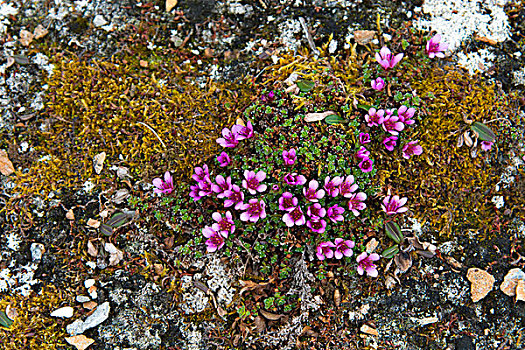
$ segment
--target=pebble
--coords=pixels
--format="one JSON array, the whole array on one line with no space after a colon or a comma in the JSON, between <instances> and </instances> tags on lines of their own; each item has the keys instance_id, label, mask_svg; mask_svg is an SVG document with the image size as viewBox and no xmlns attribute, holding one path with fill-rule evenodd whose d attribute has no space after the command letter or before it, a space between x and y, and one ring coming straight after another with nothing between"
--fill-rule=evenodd
<instances>
[{"instance_id":1,"label":"pebble","mask_svg":"<svg viewBox=\"0 0 525 350\"><path fill-rule=\"evenodd\" d=\"M70 345L74 346L79 350L83 350L87 349L90 345L94 343L94 340L83 335L77 335L70 337L66 337L65 339Z\"/></svg>"},{"instance_id":2,"label":"pebble","mask_svg":"<svg viewBox=\"0 0 525 350\"><path fill-rule=\"evenodd\" d=\"M101 27L107 24L108 23L102 15L96 15L93 21L93 23L95 26L96 27Z\"/></svg>"},{"instance_id":3,"label":"pebble","mask_svg":"<svg viewBox=\"0 0 525 350\"><path fill-rule=\"evenodd\" d=\"M97 305L97 303L93 301L89 301L84 303L83 302L83 307L89 310L90 310L94 309Z\"/></svg>"},{"instance_id":4,"label":"pebble","mask_svg":"<svg viewBox=\"0 0 525 350\"><path fill-rule=\"evenodd\" d=\"M98 295L97 293L97 289L96 286L93 286L89 287L88 291L91 298L92 299L97 299Z\"/></svg>"},{"instance_id":5,"label":"pebble","mask_svg":"<svg viewBox=\"0 0 525 350\"><path fill-rule=\"evenodd\" d=\"M486 297L486 296L493 288L495 282L495 278L487 272L481 269L477 268L470 268L467 273L467 278L471 283L471 297L473 302L476 302Z\"/></svg>"},{"instance_id":6,"label":"pebble","mask_svg":"<svg viewBox=\"0 0 525 350\"><path fill-rule=\"evenodd\" d=\"M88 279L84 281L84 285L86 289L88 289L93 286L94 286L94 285L96 281L93 279Z\"/></svg>"},{"instance_id":7,"label":"pebble","mask_svg":"<svg viewBox=\"0 0 525 350\"><path fill-rule=\"evenodd\" d=\"M103 322L108 318L110 310L110 306L109 302L104 302L103 304L99 305L91 315L87 317L85 321L79 319L75 321L66 327L67 332L71 335L76 335L81 334L85 331L89 329L97 326Z\"/></svg>"},{"instance_id":8,"label":"pebble","mask_svg":"<svg viewBox=\"0 0 525 350\"><path fill-rule=\"evenodd\" d=\"M50 314L52 317L56 317L69 318L73 316L74 309L71 307L63 307L54 311Z\"/></svg>"},{"instance_id":9,"label":"pebble","mask_svg":"<svg viewBox=\"0 0 525 350\"><path fill-rule=\"evenodd\" d=\"M365 324L360 328L360 331L366 334L377 336L379 335L377 330L376 329L369 326Z\"/></svg>"},{"instance_id":10,"label":"pebble","mask_svg":"<svg viewBox=\"0 0 525 350\"><path fill-rule=\"evenodd\" d=\"M501 291L505 294L509 296L515 296L517 290L518 282L521 281L525 282L525 274L520 268L515 268L510 270L504 278L504 280L500 286Z\"/></svg>"},{"instance_id":11,"label":"pebble","mask_svg":"<svg viewBox=\"0 0 525 350\"><path fill-rule=\"evenodd\" d=\"M89 298L91 297L80 295L76 297L76 301L80 303L83 303L88 302L92 299Z\"/></svg>"},{"instance_id":12,"label":"pebble","mask_svg":"<svg viewBox=\"0 0 525 350\"><path fill-rule=\"evenodd\" d=\"M39 243L32 243L30 247L31 257L32 257L32 261L40 261L45 251L45 248L43 244Z\"/></svg>"}]
</instances>

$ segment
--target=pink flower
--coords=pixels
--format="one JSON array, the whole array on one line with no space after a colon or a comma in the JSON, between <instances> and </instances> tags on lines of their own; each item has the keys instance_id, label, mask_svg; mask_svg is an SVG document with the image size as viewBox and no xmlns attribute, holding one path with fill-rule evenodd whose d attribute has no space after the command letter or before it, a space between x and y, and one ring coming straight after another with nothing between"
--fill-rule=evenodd
<instances>
[{"instance_id":1,"label":"pink flower","mask_svg":"<svg viewBox=\"0 0 525 350\"><path fill-rule=\"evenodd\" d=\"M227 153L226 152L222 152L218 157L217 155L217 160L219 163L219 165L220 167L224 167L230 164L231 160Z\"/></svg>"},{"instance_id":2,"label":"pink flower","mask_svg":"<svg viewBox=\"0 0 525 350\"><path fill-rule=\"evenodd\" d=\"M209 172L208 167L205 163L202 168L200 167L195 167L194 172L195 170L195 174L192 175L192 177L195 181L200 182L204 181L207 176L209 179L210 175Z\"/></svg>"},{"instance_id":3,"label":"pink flower","mask_svg":"<svg viewBox=\"0 0 525 350\"><path fill-rule=\"evenodd\" d=\"M243 221L249 221L254 223L258 221L260 217L263 220L266 216L265 208L265 204L263 200L259 201L256 199L250 199L248 203L242 205L241 210L247 210L241 214L240 219Z\"/></svg>"},{"instance_id":4,"label":"pink flower","mask_svg":"<svg viewBox=\"0 0 525 350\"><path fill-rule=\"evenodd\" d=\"M232 188L231 177L227 177L226 180L222 175L218 175L215 180L217 184L212 184L211 190L215 193L217 193L217 198L223 198L227 195L225 195L225 191L233 189Z\"/></svg>"},{"instance_id":5,"label":"pink flower","mask_svg":"<svg viewBox=\"0 0 525 350\"><path fill-rule=\"evenodd\" d=\"M293 165L295 162L297 158L296 157L296 152L293 148L288 151L284 150L282 154L283 156L284 161L286 165Z\"/></svg>"},{"instance_id":6,"label":"pink flower","mask_svg":"<svg viewBox=\"0 0 525 350\"><path fill-rule=\"evenodd\" d=\"M411 119L414 115L415 113L415 109L413 108L409 108L404 105L397 109L399 121L407 125L411 125L415 123L415 121Z\"/></svg>"},{"instance_id":7,"label":"pink flower","mask_svg":"<svg viewBox=\"0 0 525 350\"><path fill-rule=\"evenodd\" d=\"M199 182L198 181L199 192L199 196L203 197L206 196L211 195L213 192L212 188L213 184L208 176L203 181Z\"/></svg>"},{"instance_id":8,"label":"pink flower","mask_svg":"<svg viewBox=\"0 0 525 350\"><path fill-rule=\"evenodd\" d=\"M371 142L370 134L368 133L362 133L362 131L359 135L359 142L363 145Z\"/></svg>"},{"instance_id":9,"label":"pink flower","mask_svg":"<svg viewBox=\"0 0 525 350\"><path fill-rule=\"evenodd\" d=\"M481 149L484 151L488 151L492 148L493 142L486 141L482 141L481 144ZM421 149L421 146L417 146L420 147ZM419 154L421 154L420 152ZM422 150L421 151L422 153Z\"/></svg>"},{"instance_id":10,"label":"pink flower","mask_svg":"<svg viewBox=\"0 0 525 350\"><path fill-rule=\"evenodd\" d=\"M252 138L254 134L253 131L253 127L250 121L248 121L246 126L240 125L234 125L232 128L232 132L237 135L237 140L240 140Z\"/></svg>"},{"instance_id":11,"label":"pink flower","mask_svg":"<svg viewBox=\"0 0 525 350\"><path fill-rule=\"evenodd\" d=\"M440 43L441 39L441 35L437 34L435 36L431 38L432 39L427 42L426 49L426 53L428 54L429 58L440 57L438 58L443 58L445 57L444 53L448 48L448 44L446 43Z\"/></svg>"},{"instance_id":12,"label":"pink flower","mask_svg":"<svg viewBox=\"0 0 525 350\"><path fill-rule=\"evenodd\" d=\"M272 184L272 190L275 191L279 191L280 188L278 184L274 184L273 186Z\"/></svg>"},{"instance_id":13,"label":"pink flower","mask_svg":"<svg viewBox=\"0 0 525 350\"><path fill-rule=\"evenodd\" d=\"M220 213L216 212L215 211L212 215L213 220L217 222L212 225L213 230L218 232L226 238L227 238L229 234L234 232L235 230L235 225L230 211L226 211L224 218Z\"/></svg>"},{"instance_id":14,"label":"pink flower","mask_svg":"<svg viewBox=\"0 0 525 350\"><path fill-rule=\"evenodd\" d=\"M358 189L358 185L354 183L354 179L353 175L348 175L345 180L341 184L339 187L340 193L343 197L347 198L351 197L352 193L356 191Z\"/></svg>"},{"instance_id":15,"label":"pink flower","mask_svg":"<svg viewBox=\"0 0 525 350\"><path fill-rule=\"evenodd\" d=\"M311 217L316 217L320 218L325 216L326 214L326 209L322 208L320 204L318 203L314 203L314 204L308 207L307 210L307 215Z\"/></svg>"},{"instance_id":16,"label":"pink flower","mask_svg":"<svg viewBox=\"0 0 525 350\"><path fill-rule=\"evenodd\" d=\"M197 201L201 199L203 197L199 195L200 189L198 185L193 185L191 186L190 187L190 197L192 197L194 201Z\"/></svg>"},{"instance_id":17,"label":"pink flower","mask_svg":"<svg viewBox=\"0 0 525 350\"><path fill-rule=\"evenodd\" d=\"M393 215L397 213L402 213L407 211L408 209L409 208L403 206L407 203L407 197L400 198L400 197L396 195L394 196L388 196L383 199L382 209L386 212L387 215Z\"/></svg>"},{"instance_id":18,"label":"pink flower","mask_svg":"<svg viewBox=\"0 0 525 350\"><path fill-rule=\"evenodd\" d=\"M390 137L386 137L383 141L383 143L388 151L393 151L397 143L398 136L391 136Z\"/></svg>"},{"instance_id":19,"label":"pink flower","mask_svg":"<svg viewBox=\"0 0 525 350\"><path fill-rule=\"evenodd\" d=\"M362 172L366 173L367 172L371 172L373 169L373 160L369 158L366 158L362 160L358 165Z\"/></svg>"},{"instance_id":20,"label":"pink flower","mask_svg":"<svg viewBox=\"0 0 525 350\"><path fill-rule=\"evenodd\" d=\"M164 181L160 178L155 178L152 182L155 187L154 192L158 194L168 194L172 192L174 190L173 179L169 171L166 171L164 175Z\"/></svg>"},{"instance_id":21,"label":"pink flower","mask_svg":"<svg viewBox=\"0 0 525 350\"><path fill-rule=\"evenodd\" d=\"M244 173L245 180L242 181L242 186L249 190L250 194L254 195L258 192L263 192L267 189L267 185L263 184L259 184L267 177L264 171L258 171L256 175L254 171L245 170Z\"/></svg>"},{"instance_id":22,"label":"pink flower","mask_svg":"<svg viewBox=\"0 0 525 350\"><path fill-rule=\"evenodd\" d=\"M288 192L284 192L278 201L280 210L288 210L294 208L298 205L298 199L295 197L293 197L292 193Z\"/></svg>"},{"instance_id":23,"label":"pink flower","mask_svg":"<svg viewBox=\"0 0 525 350\"><path fill-rule=\"evenodd\" d=\"M343 182L343 179L338 176L334 177L331 181L330 176L327 176L325 179L324 189L326 190L327 194L333 196L331 197L335 197L339 194L339 190L338 186Z\"/></svg>"},{"instance_id":24,"label":"pink flower","mask_svg":"<svg viewBox=\"0 0 525 350\"><path fill-rule=\"evenodd\" d=\"M350 198L348 204L349 209L355 216L359 216L360 215L360 211L364 210L366 208L366 204L362 202L368 198L364 192L358 192L360 193L353 194Z\"/></svg>"},{"instance_id":25,"label":"pink flower","mask_svg":"<svg viewBox=\"0 0 525 350\"><path fill-rule=\"evenodd\" d=\"M383 122L385 111L380 109L381 110L377 110L374 108L370 108L367 115L365 115L365 119L369 127L381 125Z\"/></svg>"},{"instance_id":26,"label":"pink flower","mask_svg":"<svg viewBox=\"0 0 525 350\"><path fill-rule=\"evenodd\" d=\"M379 91L381 91L385 86L385 81L380 77L379 77L374 80L371 81L371 87L376 90Z\"/></svg>"},{"instance_id":27,"label":"pink flower","mask_svg":"<svg viewBox=\"0 0 525 350\"><path fill-rule=\"evenodd\" d=\"M369 157L370 156L370 152L363 146L361 146L357 153L357 158L361 159L365 159Z\"/></svg>"},{"instance_id":28,"label":"pink flower","mask_svg":"<svg viewBox=\"0 0 525 350\"><path fill-rule=\"evenodd\" d=\"M403 122L399 121L399 117L395 116L390 112L389 114L387 111L387 117L384 118L382 126L385 131L388 132L393 135L398 135L398 132L403 130L405 125Z\"/></svg>"},{"instance_id":29,"label":"pink flower","mask_svg":"<svg viewBox=\"0 0 525 350\"><path fill-rule=\"evenodd\" d=\"M291 227L295 225L299 226L305 224L305 218L300 207L298 205L297 207L287 210L289 211L285 214L284 214L282 219L288 227Z\"/></svg>"},{"instance_id":30,"label":"pink flower","mask_svg":"<svg viewBox=\"0 0 525 350\"><path fill-rule=\"evenodd\" d=\"M333 206L328 208L327 213L328 218L334 223L336 223L339 221L343 221L344 219L342 215L340 215L344 212L344 208L340 207L337 204Z\"/></svg>"},{"instance_id":31,"label":"pink flower","mask_svg":"<svg viewBox=\"0 0 525 350\"><path fill-rule=\"evenodd\" d=\"M244 204L243 202L244 198L244 194L240 189L238 185L232 185L232 189L224 192L225 198L227 198L224 203L224 207L229 207L233 205L236 210L240 210L241 208Z\"/></svg>"},{"instance_id":32,"label":"pink flower","mask_svg":"<svg viewBox=\"0 0 525 350\"><path fill-rule=\"evenodd\" d=\"M271 91L266 95L263 94L261 97L261 101L263 102L272 103L275 98L275 93L272 91Z\"/></svg>"},{"instance_id":33,"label":"pink flower","mask_svg":"<svg viewBox=\"0 0 525 350\"><path fill-rule=\"evenodd\" d=\"M223 137L216 140L217 143L224 147L228 147L232 148L236 147L239 141L238 142L239 139L237 133L231 131L227 128L223 128L222 133Z\"/></svg>"},{"instance_id":34,"label":"pink flower","mask_svg":"<svg viewBox=\"0 0 525 350\"><path fill-rule=\"evenodd\" d=\"M356 243L350 240L344 240L341 238L336 238L335 241L335 251L334 255L336 259L340 259L344 256L349 257L353 255L352 247L353 249Z\"/></svg>"},{"instance_id":35,"label":"pink flower","mask_svg":"<svg viewBox=\"0 0 525 350\"><path fill-rule=\"evenodd\" d=\"M403 158L408 159L413 155L421 155L423 151L422 147L416 143L418 143L418 141L409 141L403 148L402 154ZM483 143L482 146L483 148Z\"/></svg>"},{"instance_id":36,"label":"pink flower","mask_svg":"<svg viewBox=\"0 0 525 350\"><path fill-rule=\"evenodd\" d=\"M306 179L303 175L299 175L296 173L290 173L286 175L285 174L284 181L289 185L303 185L306 183Z\"/></svg>"},{"instance_id":37,"label":"pink flower","mask_svg":"<svg viewBox=\"0 0 525 350\"><path fill-rule=\"evenodd\" d=\"M317 191L317 189L319 185L317 181L312 179L309 183L308 189L304 188L303 189L303 194L307 200L311 201L312 202L318 202L318 200L324 197L325 193L326 192L322 189L321 189Z\"/></svg>"},{"instance_id":38,"label":"pink flower","mask_svg":"<svg viewBox=\"0 0 525 350\"><path fill-rule=\"evenodd\" d=\"M309 228L314 232L321 234L325 232L326 226L327 225L325 220L318 217L311 217L306 223Z\"/></svg>"},{"instance_id":39,"label":"pink flower","mask_svg":"<svg viewBox=\"0 0 525 350\"><path fill-rule=\"evenodd\" d=\"M317 250L316 257L317 255L318 259L322 261L326 258L331 259L334 255L334 253L331 248L335 248L335 247L334 243L330 242L323 242L318 245Z\"/></svg>"},{"instance_id":40,"label":"pink flower","mask_svg":"<svg viewBox=\"0 0 525 350\"><path fill-rule=\"evenodd\" d=\"M224 245L225 241L225 237L221 234L208 226L207 226L202 230L203 236L209 239L205 242L207 246L207 251L210 252L214 252L219 249Z\"/></svg>"},{"instance_id":41,"label":"pink flower","mask_svg":"<svg viewBox=\"0 0 525 350\"><path fill-rule=\"evenodd\" d=\"M393 56L391 52L387 47L383 47L375 56L377 62L386 70L393 68L398 62L400 62L404 55L403 53L400 53L394 56Z\"/></svg>"},{"instance_id":42,"label":"pink flower","mask_svg":"<svg viewBox=\"0 0 525 350\"><path fill-rule=\"evenodd\" d=\"M358 265L357 270L360 275L363 275L366 270L367 275L374 278L378 276L378 273L377 266L372 262L380 259L379 255L375 253L372 253L369 257L367 253L368 252L363 252L356 258Z\"/></svg>"}]
</instances>

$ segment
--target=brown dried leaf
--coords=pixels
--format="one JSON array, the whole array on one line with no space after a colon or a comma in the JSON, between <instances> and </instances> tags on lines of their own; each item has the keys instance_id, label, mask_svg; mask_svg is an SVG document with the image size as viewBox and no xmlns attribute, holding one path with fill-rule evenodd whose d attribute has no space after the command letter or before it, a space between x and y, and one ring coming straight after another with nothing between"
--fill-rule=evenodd
<instances>
[{"instance_id":1,"label":"brown dried leaf","mask_svg":"<svg viewBox=\"0 0 525 350\"><path fill-rule=\"evenodd\" d=\"M471 147L473 145L473 141L471 137L469 132L467 131L465 131L464 135L463 133L464 141L464 142L467 147Z\"/></svg>"},{"instance_id":2,"label":"brown dried leaf","mask_svg":"<svg viewBox=\"0 0 525 350\"><path fill-rule=\"evenodd\" d=\"M485 37L477 36L477 34L474 38L479 41L487 43L494 46L497 45L498 42L496 40Z\"/></svg>"},{"instance_id":3,"label":"brown dried leaf","mask_svg":"<svg viewBox=\"0 0 525 350\"><path fill-rule=\"evenodd\" d=\"M262 317L261 316L257 316L254 321L256 327L256 331L259 333L262 333L266 328L266 323Z\"/></svg>"},{"instance_id":4,"label":"brown dried leaf","mask_svg":"<svg viewBox=\"0 0 525 350\"><path fill-rule=\"evenodd\" d=\"M311 122L320 121L326 118L327 116L336 114L335 112L331 111L325 111L327 112L317 113L310 113L306 114L305 118L303 119L307 122Z\"/></svg>"},{"instance_id":5,"label":"brown dried leaf","mask_svg":"<svg viewBox=\"0 0 525 350\"><path fill-rule=\"evenodd\" d=\"M394 261L399 270L403 273L405 273L412 265L412 260L409 254L405 252L401 252L394 257Z\"/></svg>"},{"instance_id":6,"label":"brown dried leaf","mask_svg":"<svg viewBox=\"0 0 525 350\"><path fill-rule=\"evenodd\" d=\"M463 135L459 135L457 141L456 147L459 148L463 146L464 142L464 140Z\"/></svg>"},{"instance_id":7,"label":"brown dried leaf","mask_svg":"<svg viewBox=\"0 0 525 350\"><path fill-rule=\"evenodd\" d=\"M91 241L88 241L87 246L87 251L89 255L93 257L97 257L98 253L98 251L97 249Z\"/></svg>"},{"instance_id":8,"label":"brown dried leaf","mask_svg":"<svg viewBox=\"0 0 525 350\"><path fill-rule=\"evenodd\" d=\"M255 290L256 288L261 287L268 285L271 281L269 282L260 283L256 283L252 281L248 280L239 280L243 287L240 291L239 294L242 296L243 293L247 291Z\"/></svg>"},{"instance_id":9,"label":"brown dried leaf","mask_svg":"<svg viewBox=\"0 0 525 350\"><path fill-rule=\"evenodd\" d=\"M266 311L262 309L261 309L259 310L264 317L269 320L276 321L280 319L280 318L286 316L282 314L274 314Z\"/></svg>"},{"instance_id":10,"label":"brown dried leaf","mask_svg":"<svg viewBox=\"0 0 525 350\"><path fill-rule=\"evenodd\" d=\"M417 237L407 237L407 240L409 244L413 246L413 247L417 249L424 250L424 246L421 243Z\"/></svg>"},{"instance_id":11,"label":"brown dried leaf","mask_svg":"<svg viewBox=\"0 0 525 350\"><path fill-rule=\"evenodd\" d=\"M460 269L464 267L463 264L462 264L452 257L450 256L445 256L444 258L447 263L453 267L457 269Z\"/></svg>"},{"instance_id":12,"label":"brown dried leaf","mask_svg":"<svg viewBox=\"0 0 525 350\"><path fill-rule=\"evenodd\" d=\"M2 150L0 150L0 173L6 176L10 175L11 174L15 171L14 167L12 163L9 159L6 151Z\"/></svg>"},{"instance_id":13,"label":"brown dried leaf","mask_svg":"<svg viewBox=\"0 0 525 350\"><path fill-rule=\"evenodd\" d=\"M341 303L341 294L339 290L340 289L335 289L334 292L334 302L336 307L339 307Z\"/></svg>"}]
</instances>

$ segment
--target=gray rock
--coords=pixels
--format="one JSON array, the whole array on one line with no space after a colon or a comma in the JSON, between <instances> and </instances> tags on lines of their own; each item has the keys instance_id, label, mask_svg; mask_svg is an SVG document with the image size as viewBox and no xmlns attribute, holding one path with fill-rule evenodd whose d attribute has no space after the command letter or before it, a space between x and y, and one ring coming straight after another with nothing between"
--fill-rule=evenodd
<instances>
[{"instance_id":1,"label":"gray rock","mask_svg":"<svg viewBox=\"0 0 525 350\"><path fill-rule=\"evenodd\" d=\"M74 322L66 327L67 332L71 335L76 335L81 334L85 331L89 329L97 326L106 320L109 316L110 306L109 302L105 302L97 307L93 313L88 317L87 317L85 321L79 320L74 321Z\"/></svg>"}]
</instances>

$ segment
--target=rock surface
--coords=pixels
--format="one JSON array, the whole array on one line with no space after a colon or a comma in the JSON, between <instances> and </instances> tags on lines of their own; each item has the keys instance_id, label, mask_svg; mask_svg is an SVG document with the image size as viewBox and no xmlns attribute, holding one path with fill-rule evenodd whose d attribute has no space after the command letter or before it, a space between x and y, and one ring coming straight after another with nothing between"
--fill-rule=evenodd
<instances>
[{"instance_id":1,"label":"rock surface","mask_svg":"<svg viewBox=\"0 0 525 350\"><path fill-rule=\"evenodd\" d=\"M482 299L486 297L488 293L492 290L495 282L495 278L490 274L484 270L477 268L470 268L467 273L467 278L471 283L471 297L473 302L477 302Z\"/></svg>"}]
</instances>

